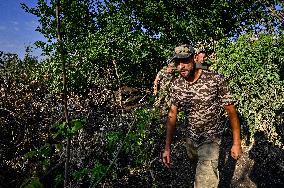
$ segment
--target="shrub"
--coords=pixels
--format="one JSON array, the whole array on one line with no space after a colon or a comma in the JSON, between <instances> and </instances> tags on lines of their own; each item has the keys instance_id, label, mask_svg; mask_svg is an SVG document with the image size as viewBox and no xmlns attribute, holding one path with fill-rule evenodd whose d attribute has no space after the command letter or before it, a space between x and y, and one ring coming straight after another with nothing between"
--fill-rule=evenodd
<instances>
[{"instance_id":1,"label":"shrub","mask_svg":"<svg viewBox=\"0 0 284 188\"><path fill-rule=\"evenodd\" d=\"M213 63L212 68L227 77L229 81L229 85L232 90L237 101L237 108L243 121L241 123L242 129L242 133L246 135L245 130L249 130L251 134L250 139L252 142L255 131L263 131L268 140L279 146L283 146L280 135L277 132L277 126L284 126L279 124L279 116L283 112L284 96L283 71L284 49L284 38L266 34L260 34L257 36L250 34L245 34L236 41L226 44L225 42L221 42L217 45L216 52L216 59Z\"/></svg>"}]
</instances>

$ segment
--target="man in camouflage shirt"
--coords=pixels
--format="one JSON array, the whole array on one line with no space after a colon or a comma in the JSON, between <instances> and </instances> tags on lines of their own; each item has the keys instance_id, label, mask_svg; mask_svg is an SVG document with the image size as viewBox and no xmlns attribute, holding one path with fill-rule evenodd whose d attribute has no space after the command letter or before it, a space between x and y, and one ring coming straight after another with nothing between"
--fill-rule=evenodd
<instances>
[{"instance_id":1,"label":"man in camouflage shirt","mask_svg":"<svg viewBox=\"0 0 284 188\"><path fill-rule=\"evenodd\" d=\"M205 60L207 59L206 54L206 53L205 49L200 48L202 49L197 49L195 53L195 63L196 68L201 68L205 70L208 70L209 67Z\"/></svg>"},{"instance_id":2,"label":"man in camouflage shirt","mask_svg":"<svg viewBox=\"0 0 284 188\"><path fill-rule=\"evenodd\" d=\"M186 112L188 123L186 130L187 138L196 150L198 157L194 186L196 188L218 187L219 179L218 165L220 138L224 128L223 125L224 117L223 108L227 111L232 129L233 137L233 144L231 150L231 156L236 160L240 157L241 153L240 124L232 96L229 91L227 84L223 76L209 71L208 70L196 69L194 63L194 49L187 45L182 45L175 48L174 59L177 69L181 73L179 77L173 79L170 90L171 102L171 106L168 114L167 123L167 131L165 148L163 154L163 162L169 168L171 164L170 151L170 147L175 129L177 117L178 109L181 109Z\"/></svg>"},{"instance_id":3,"label":"man in camouflage shirt","mask_svg":"<svg viewBox=\"0 0 284 188\"><path fill-rule=\"evenodd\" d=\"M168 65L163 67L158 73L155 79L154 84L154 94L156 97L155 106L161 108L161 115L163 115L167 113L168 109L170 106L169 93L169 89L170 83L173 78L174 63L169 63Z\"/></svg>"}]
</instances>

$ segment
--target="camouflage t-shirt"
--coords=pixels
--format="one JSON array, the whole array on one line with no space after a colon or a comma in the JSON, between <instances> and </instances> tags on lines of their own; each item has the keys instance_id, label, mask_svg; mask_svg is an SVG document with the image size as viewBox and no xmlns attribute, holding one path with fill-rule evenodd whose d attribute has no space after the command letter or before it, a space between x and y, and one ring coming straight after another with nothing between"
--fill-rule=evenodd
<instances>
[{"instance_id":1,"label":"camouflage t-shirt","mask_svg":"<svg viewBox=\"0 0 284 188\"><path fill-rule=\"evenodd\" d=\"M160 70L157 75L159 78L159 88L158 97L157 97L155 102L154 105L160 108L161 108L162 114L165 115L166 115L170 106L169 91L170 84L172 79L173 79L173 74L167 72L167 66L164 66L163 69Z\"/></svg>"},{"instance_id":2,"label":"camouflage t-shirt","mask_svg":"<svg viewBox=\"0 0 284 188\"><path fill-rule=\"evenodd\" d=\"M182 77L180 76L174 79L171 84L170 91L171 102L181 110L185 112L187 116L188 126L187 124L186 133L189 138L198 145L205 142L210 141L220 136L224 128L225 113L224 112L224 106L229 104L233 104L234 102L233 98L230 92L224 77L217 73L206 70L203 70L202 74L198 80L193 84L191 84Z\"/></svg>"},{"instance_id":3,"label":"camouflage t-shirt","mask_svg":"<svg viewBox=\"0 0 284 188\"><path fill-rule=\"evenodd\" d=\"M164 90L168 88L167 87L169 86L169 84L173 77L172 73L168 73L166 72L167 68L167 66L165 66L158 72L157 76L161 79L159 80L160 90Z\"/></svg>"}]
</instances>

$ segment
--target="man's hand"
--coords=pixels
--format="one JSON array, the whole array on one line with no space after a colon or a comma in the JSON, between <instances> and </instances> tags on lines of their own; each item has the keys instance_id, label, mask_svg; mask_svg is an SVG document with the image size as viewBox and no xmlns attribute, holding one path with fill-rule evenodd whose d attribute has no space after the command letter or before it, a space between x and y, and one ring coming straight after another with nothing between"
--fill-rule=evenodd
<instances>
[{"instance_id":1,"label":"man's hand","mask_svg":"<svg viewBox=\"0 0 284 188\"><path fill-rule=\"evenodd\" d=\"M231 149L231 156L236 160L238 160L240 157L242 153L242 150L241 145L236 145L234 144Z\"/></svg>"},{"instance_id":2,"label":"man's hand","mask_svg":"<svg viewBox=\"0 0 284 188\"><path fill-rule=\"evenodd\" d=\"M230 105L226 105L225 108L228 113L229 118L232 129L233 137L233 145L231 149L231 156L236 160L239 158L242 152L241 146L240 129L240 123L236 109L234 105L232 104Z\"/></svg>"},{"instance_id":3,"label":"man's hand","mask_svg":"<svg viewBox=\"0 0 284 188\"><path fill-rule=\"evenodd\" d=\"M177 117L177 106L176 106L172 104L169 111L167 121L167 131L166 138L165 149L162 156L163 163L164 163L169 169L171 165L172 165L170 155L170 148L172 141L173 136L175 129Z\"/></svg>"},{"instance_id":4,"label":"man's hand","mask_svg":"<svg viewBox=\"0 0 284 188\"><path fill-rule=\"evenodd\" d=\"M172 164L171 161L170 154L170 150L164 150L163 155L162 153L162 157L163 163L164 163L166 167L170 168Z\"/></svg>"}]
</instances>

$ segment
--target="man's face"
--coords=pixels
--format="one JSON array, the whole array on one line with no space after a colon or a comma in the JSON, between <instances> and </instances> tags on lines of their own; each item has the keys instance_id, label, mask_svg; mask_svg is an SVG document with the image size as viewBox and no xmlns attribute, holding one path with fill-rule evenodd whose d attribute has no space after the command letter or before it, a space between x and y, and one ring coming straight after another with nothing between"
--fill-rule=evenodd
<instances>
[{"instance_id":1,"label":"man's face","mask_svg":"<svg viewBox=\"0 0 284 188\"><path fill-rule=\"evenodd\" d=\"M194 62L193 58L188 58L190 59L176 59L175 61L177 69L177 70L180 74L182 77L186 78L190 76L192 73L193 75L194 67Z\"/></svg>"},{"instance_id":2,"label":"man's face","mask_svg":"<svg viewBox=\"0 0 284 188\"><path fill-rule=\"evenodd\" d=\"M195 56L195 62L200 63L201 63L205 62L206 56L206 54L202 52L196 55Z\"/></svg>"}]
</instances>

